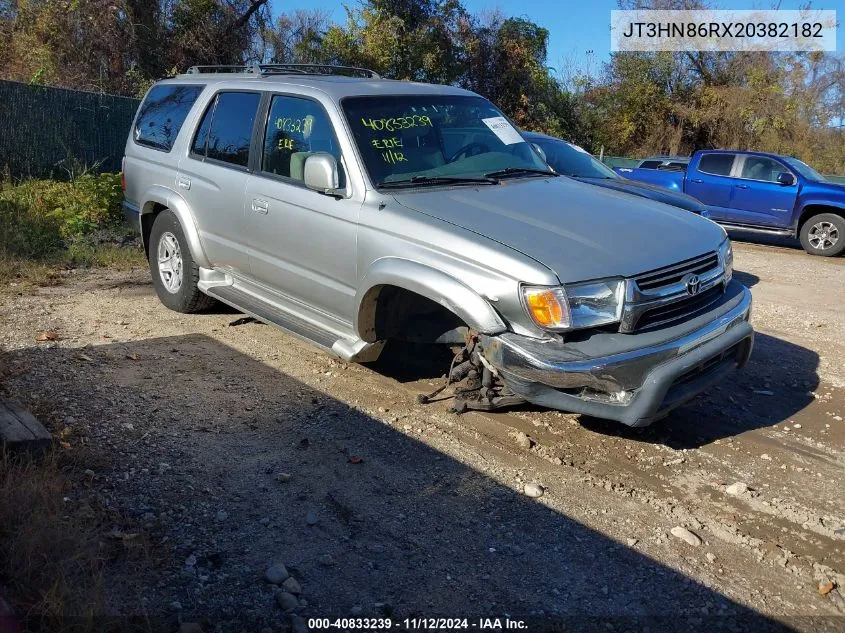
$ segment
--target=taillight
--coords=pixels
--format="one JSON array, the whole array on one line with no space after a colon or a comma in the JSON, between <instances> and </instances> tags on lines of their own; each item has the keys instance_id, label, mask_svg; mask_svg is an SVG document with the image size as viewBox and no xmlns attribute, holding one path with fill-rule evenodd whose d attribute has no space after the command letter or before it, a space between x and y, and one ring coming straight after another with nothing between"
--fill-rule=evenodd
<instances>
[{"instance_id":1,"label":"taillight","mask_svg":"<svg viewBox=\"0 0 845 633\"><path fill-rule=\"evenodd\" d=\"M126 189L125 166L125 156L122 160L121 170L120 175L121 187L124 192Z\"/></svg>"}]
</instances>

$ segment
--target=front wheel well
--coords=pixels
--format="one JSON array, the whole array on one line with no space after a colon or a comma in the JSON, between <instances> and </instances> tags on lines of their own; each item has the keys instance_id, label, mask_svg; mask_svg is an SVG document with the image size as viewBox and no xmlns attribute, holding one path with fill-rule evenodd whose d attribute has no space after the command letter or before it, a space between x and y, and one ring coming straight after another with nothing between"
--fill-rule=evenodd
<instances>
[{"instance_id":1,"label":"front wheel well","mask_svg":"<svg viewBox=\"0 0 845 633\"><path fill-rule=\"evenodd\" d=\"M362 302L360 321L361 336L365 341L392 340L421 343L464 344L468 326L455 314L447 308L429 298L403 288L391 285L380 285L367 292Z\"/></svg>"},{"instance_id":2,"label":"front wheel well","mask_svg":"<svg viewBox=\"0 0 845 633\"><path fill-rule=\"evenodd\" d=\"M807 220L814 216L824 213L830 213L845 218L845 209L829 206L822 204L810 204L803 208L795 230L796 235L800 234L801 229Z\"/></svg>"}]
</instances>

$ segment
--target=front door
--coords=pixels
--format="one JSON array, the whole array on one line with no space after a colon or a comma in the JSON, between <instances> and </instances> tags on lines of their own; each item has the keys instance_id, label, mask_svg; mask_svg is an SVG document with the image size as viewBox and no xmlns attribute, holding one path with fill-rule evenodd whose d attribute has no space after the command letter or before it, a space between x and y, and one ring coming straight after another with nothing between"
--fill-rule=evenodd
<instances>
[{"instance_id":1,"label":"front door","mask_svg":"<svg viewBox=\"0 0 845 633\"><path fill-rule=\"evenodd\" d=\"M753 225L777 227L789 227L798 192L798 183L793 174L793 185L784 185L776 181L780 173L791 173L786 167L776 160L765 156L745 155L740 157L744 161L735 172L738 176L734 181L734 190L731 203L731 208L727 210L725 219L730 222Z\"/></svg>"},{"instance_id":2,"label":"front door","mask_svg":"<svg viewBox=\"0 0 845 633\"><path fill-rule=\"evenodd\" d=\"M330 153L340 165L340 188L350 189L346 183L341 152L331 121L321 103L309 98L277 94L271 97L267 116L263 124L262 152L254 172L248 179L246 190L247 236L249 242L251 276L269 289L347 323L352 321L354 297L357 284L357 227L361 200L351 196L338 198L308 189L304 186L304 165L308 157L316 153Z\"/></svg>"}]
</instances>

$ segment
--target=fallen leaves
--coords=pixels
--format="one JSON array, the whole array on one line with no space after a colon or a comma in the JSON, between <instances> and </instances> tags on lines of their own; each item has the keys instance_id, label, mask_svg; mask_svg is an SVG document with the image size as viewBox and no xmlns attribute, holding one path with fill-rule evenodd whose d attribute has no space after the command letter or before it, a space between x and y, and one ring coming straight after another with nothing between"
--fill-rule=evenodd
<instances>
[{"instance_id":1,"label":"fallen leaves","mask_svg":"<svg viewBox=\"0 0 845 633\"><path fill-rule=\"evenodd\" d=\"M59 340L59 336L56 331L50 330L52 331L45 331L38 334L35 338L36 342L44 342L55 341Z\"/></svg>"},{"instance_id":2,"label":"fallen leaves","mask_svg":"<svg viewBox=\"0 0 845 633\"><path fill-rule=\"evenodd\" d=\"M359 456L355 455L351 455L348 459L349 463L355 464L359 464L364 462L363 458Z\"/></svg>"},{"instance_id":3,"label":"fallen leaves","mask_svg":"<svg viewBox=\"0 0 845 633\"><path fill-rule=\"evenodd\" d=\"M818 589L820 595L825 596L832 592L835 587L834 583L831 581L826 582L820 583L819 582Z\"/></svg>"}]
</instances>

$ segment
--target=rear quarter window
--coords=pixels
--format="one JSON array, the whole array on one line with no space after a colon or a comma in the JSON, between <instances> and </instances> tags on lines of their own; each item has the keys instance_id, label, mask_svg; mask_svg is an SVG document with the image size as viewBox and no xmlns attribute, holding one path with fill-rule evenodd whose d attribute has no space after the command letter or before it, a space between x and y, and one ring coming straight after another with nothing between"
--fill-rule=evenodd
<instances>
[{"instance_id":1,"label":"rear quarter window","mask_svg":"<svg viewBox=\"0 0 845 633\"><path fill-rule=\"evenodd\" d=\"M134 140L138 144L169 152L172 148L188 114L202 90L203 86L194 85L164 84L152 87L139 108L133 131Z\"/></svg>"}]
</instances>

